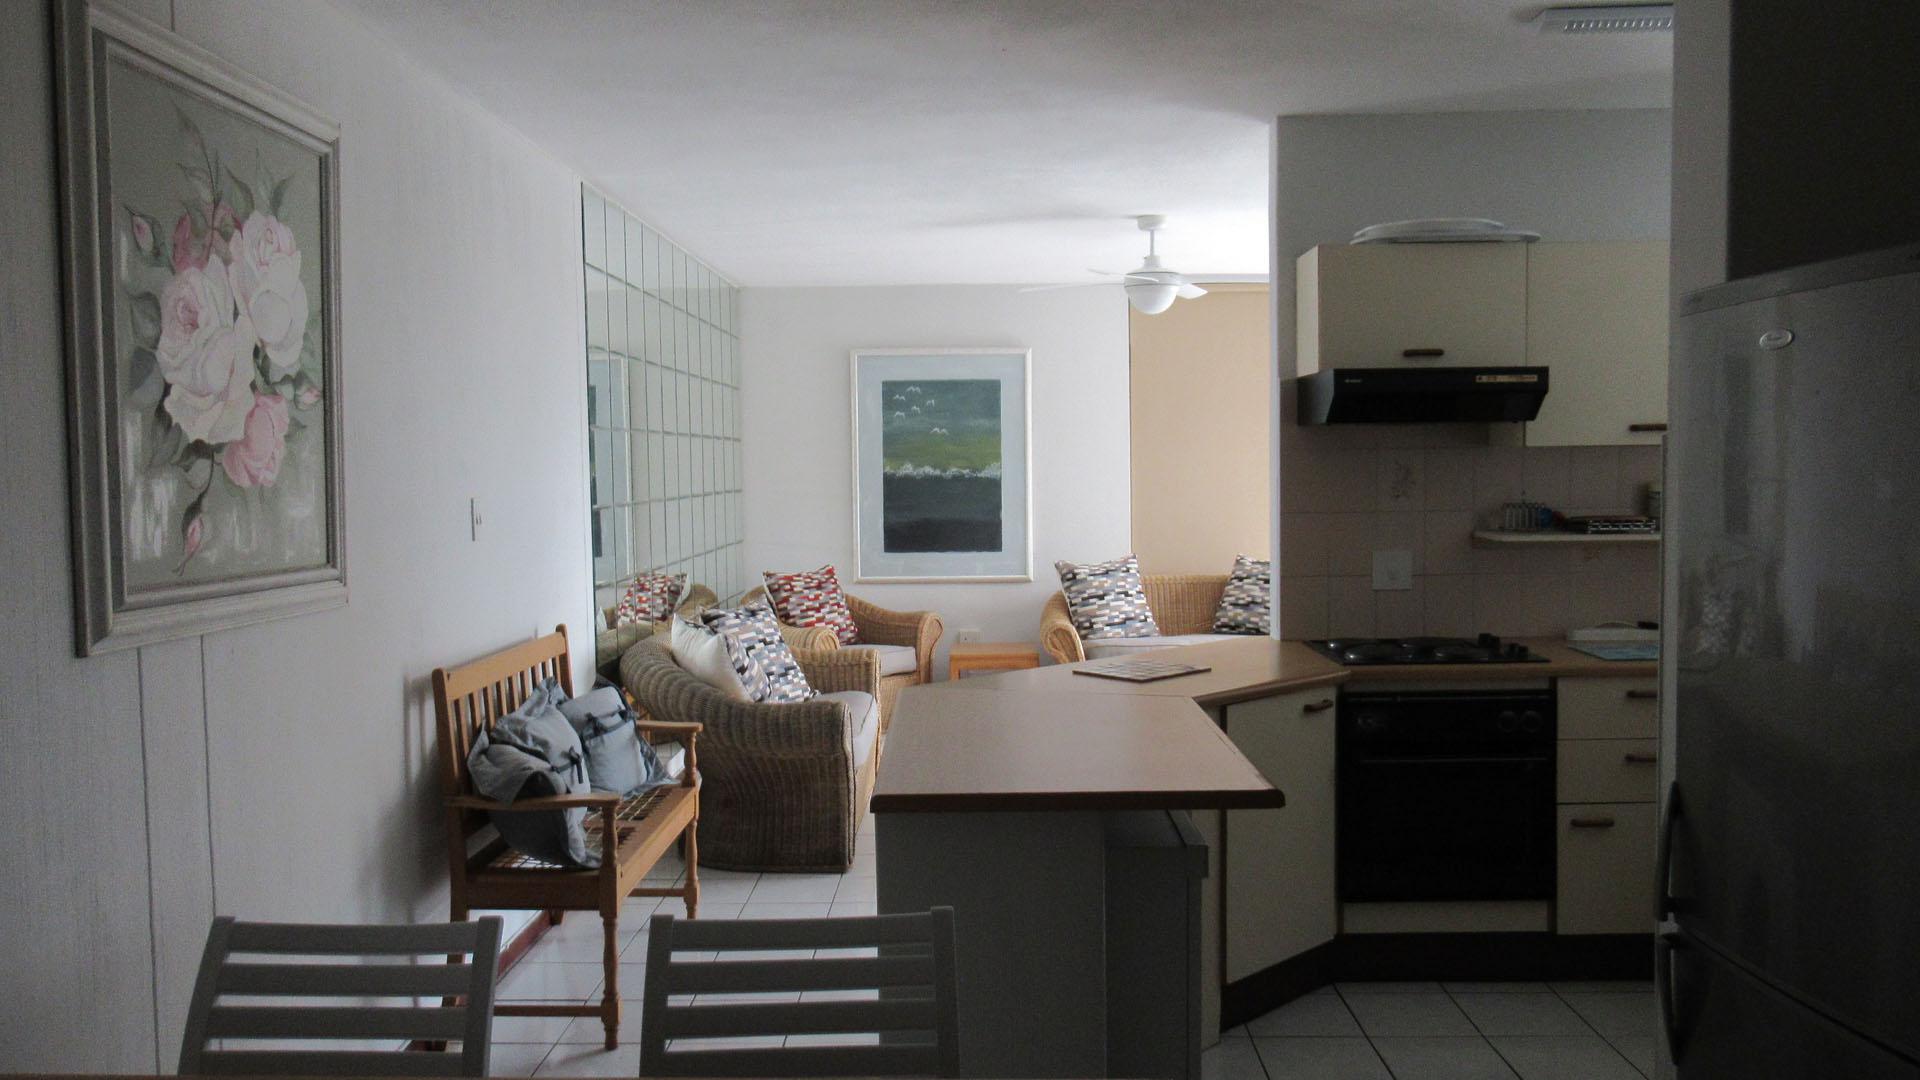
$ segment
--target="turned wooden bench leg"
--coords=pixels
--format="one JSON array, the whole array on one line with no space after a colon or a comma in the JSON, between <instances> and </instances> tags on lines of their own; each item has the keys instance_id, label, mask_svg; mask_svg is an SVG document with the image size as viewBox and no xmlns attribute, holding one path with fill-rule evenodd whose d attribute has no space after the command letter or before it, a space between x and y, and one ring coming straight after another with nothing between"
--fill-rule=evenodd
<instances>
[{"instance_id":1,"label":"turned wooden bench leg","mask_svg":"<svg viewBox=\"0 0 1920 1080\"><path fill-rule=\"evenodd\" d=\"M602 1006L602 1015L605 1032L605 1048L610 1051L618 1048L619 1027L621 1006L617 983L618 975L617 916L603 916L604 947L603 956L605 983Z\"/></svg>"},{"instance_id":2,"label":"turned wooden bench leg","mask_svg":"<svg viewBox=\"0 0 1920 1080\"><path fill-rule=\"evenodd\" d=\"M683 895L688 919L697 918L699 895L697 838L697 826L698 820L697 815L688 825L684 834L686 853L686 882Z\"/></svg>"}]
</instances>

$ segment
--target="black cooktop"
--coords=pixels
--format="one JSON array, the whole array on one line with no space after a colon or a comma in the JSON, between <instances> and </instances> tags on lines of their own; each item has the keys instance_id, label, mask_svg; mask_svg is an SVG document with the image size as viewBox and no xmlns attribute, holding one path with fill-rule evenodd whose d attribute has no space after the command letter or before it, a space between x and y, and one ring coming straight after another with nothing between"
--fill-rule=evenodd
<instances>
[{"instance_id":1,"label":"black cooktop","mask_svg":"<svg viewBox=\"0 0 1920 1080\"><path fill-rule=\"evenodd\" d=\"M1306 641L1308 646L1342 664L1347 666L1514 663L1546 662L1546 657L1534 654L1519 642L1505 642L1492 634L1480 634L1477 639L1433 637L1381 638L1354 638Z\"/></svg>"}]
</instances>

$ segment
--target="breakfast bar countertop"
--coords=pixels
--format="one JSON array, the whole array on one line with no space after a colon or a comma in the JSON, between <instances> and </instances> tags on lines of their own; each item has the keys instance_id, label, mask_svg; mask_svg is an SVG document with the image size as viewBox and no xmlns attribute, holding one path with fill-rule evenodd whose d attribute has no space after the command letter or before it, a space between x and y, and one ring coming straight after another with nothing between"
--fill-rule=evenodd
<instances>
[{"instance_id":1,"label":"breakfast bar countertop","mask_svg":"<svg viewBox=\"0 0 1920 1080\"><path fill-rule=\"evenodd\" d=\"M902 694L871 803L873 812L1228 809L1281 807L1285 798L1228 740L1221 728L1190 700L1175 696L1090 694L1042 690L1015 693L964 687L969 681L908 687Z\"/></svg>"},{"instance_id":2,"label":"breakfast bar countertop","mask_svg":"<svg viewBox=\"0 0 1920 1080\"><path fill-rule=\"evenodd\" d=\"M1347 679L1352 671L1298 642L1250 636L1243 638L1129 654L1129 658L1148 657L1212 669L1208 671L1141 683L1078 674L1074 672L1098 660L967 678L966 687L1007 691L1041 691L1185 698L1207 708L1337 684Z\"/></svg>"}]
</instances>

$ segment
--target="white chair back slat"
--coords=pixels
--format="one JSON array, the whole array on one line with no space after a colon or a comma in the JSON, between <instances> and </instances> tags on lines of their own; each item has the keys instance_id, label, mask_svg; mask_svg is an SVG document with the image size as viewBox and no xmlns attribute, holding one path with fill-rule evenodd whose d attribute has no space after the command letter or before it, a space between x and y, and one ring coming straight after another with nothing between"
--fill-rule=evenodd
<instances>
[{"instance_id":1,"label":"white chair back slat","mask_svg":"<svg viewBox=\"0 0 1920 1080\"><path fill-rule=\"evenodd\" d=\"M500 942L500 920L494 916L466 923L384 926L243 923L220 916L210 930L189 1011L179 1066L180 1074L374 1076L485 1076L490 1058L491 1016ZM304 1049L249 1045L249 1040L392 1041L394 1050ZM269 957L356 956L374 959L370 964L232 961L234 954ZM406 1052L415 1041L460 1042L459 1054ZM292 999L284 1003L230 1002L234 998ZM415 1004L370 1004L369 999L409 999ZM432 964L395 962L405 957L435 957ZM418 998L438 999L434 1004L419 1004Z\"/></svg>"},{"instance_id":2,"label":"white chair back slat","mask_svg":"<svg viewBox=\"0 0 1920 1080\"><path fill-rule=\"evenodd\" d=\"M958 1027L952 909L936 908L924 913L848 918L688 922L657 914L650 924L641 1032L643 1076L958 1076ZM871 996L847 1000L727 1001L726 994L871 991ZM721 1047L702 1044L704 1040L819 1035L825 1044L752 1047ZM782 959L762 955L786 951L809 953L804 958ZM820 955L817 951L846 950L849 955ZM711 959L680 958L685 954L709 954Z\"/></svg>"}]
</instances>

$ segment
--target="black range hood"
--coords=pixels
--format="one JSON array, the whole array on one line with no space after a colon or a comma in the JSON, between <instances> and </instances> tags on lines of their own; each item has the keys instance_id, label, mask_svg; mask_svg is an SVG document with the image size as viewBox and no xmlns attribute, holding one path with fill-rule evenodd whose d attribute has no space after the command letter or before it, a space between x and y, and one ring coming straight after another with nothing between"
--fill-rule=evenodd
<instances>
[{"instance_id":1,"label":"black range hood","mask_svg":"<svg viewBox=\"0 0 1920 1080\"><path fill-rule=\"evenodd\" d=\"M1529 421L1536 417L1548 388L1547 367L1335 368L1298 379L1298 421L1304 425L1343 423L1503 422Z\"/></svg>"}]
</instances>

